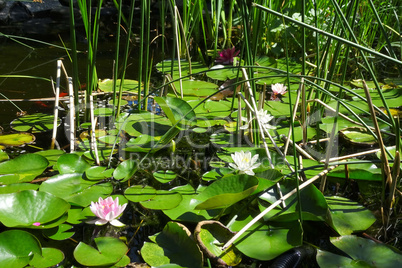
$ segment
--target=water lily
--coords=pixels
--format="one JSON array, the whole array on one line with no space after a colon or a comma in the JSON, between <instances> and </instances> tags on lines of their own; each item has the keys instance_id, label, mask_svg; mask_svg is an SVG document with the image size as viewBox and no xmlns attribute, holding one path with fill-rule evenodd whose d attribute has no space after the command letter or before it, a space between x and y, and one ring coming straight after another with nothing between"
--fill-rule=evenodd
<instances>
[{"instance_id":1,"label":"water lily","mask_svg":"<svg viewBox=\"0 0 402 268\"><path fill-rule=\"evenodd\" d=\"M233 64L234 57L235 57L240 53L239 49L237 52L234 46L233 48L225 49L220 52L219 51L219 55L216 60L217 63L226 64Z\"/></svg>"},{"instance_id":2,"label":"water lily","mask_svg":"<svg viewBox=\"0 0 402 268\"><path fill-rule=\"evenodd\" d=\"M275 117L267 113L269 112L263 109L261 109L257 111L257 115L260 123L264 127L269 129L273 129L276 128L268 123ZM247 121L247 118L243 117L241 118L243 119L241 120L246 121L248 123L240 127L240 129L247 129L252 120L255 119L254 117L249 121L248 122Z\"/></svg>"},{"instance_id":3,"label":"water lily","mask_svg":"<svg viewBox=\"0 0 402 268\"><path fill-rule=\"evenodd\" d=\"M256 163L258 159L259 155L257 154L252 157L251 156L251 152L247 151L249 152L239 151L241 152L236 152L233 154L231 154L232 160L233 158L234 163L229 163L229 166L239 171L240 174L246 174L251 176L255 174L253 170L261 165L261 163Z\"/></svg>"},{"instance_id":4,"label":"water lily","mask_svg":"<svg viewBox=\"0 0 402 268\"><path fill-rule=\"evenodd\" d=\"M97 203L91 202L90 210L99 218L95 220L88 223L94 223L97 225L103 225L109 222L112 226L121 227L125 225L118 220L117 220L123 212L127 205L127 203L120 206L118 196L115 200L111 197L104 199L100 197Z\"/></svg>"},{"instance_id":5,"label":"water lily","mask_svg":"<svg viewBox=\"0 0 402 268\"><path fill-rule=\"evenodd\" d=\"M287 91L286 92L287 88L285 85L278 83L271 85L271 87L273 94L272 93L271 99L275 99L280 96L283 96Z\"/></svg>"}]
</instances>

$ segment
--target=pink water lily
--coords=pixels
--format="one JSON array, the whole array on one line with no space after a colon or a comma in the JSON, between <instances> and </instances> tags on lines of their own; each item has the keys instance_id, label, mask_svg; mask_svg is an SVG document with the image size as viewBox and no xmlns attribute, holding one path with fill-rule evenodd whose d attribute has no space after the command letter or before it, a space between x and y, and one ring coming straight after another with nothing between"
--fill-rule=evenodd
<instances>
[{"instance_id":1,"label":"pink water lily","mask_svg":"<svg viewBox=\"0 0 402 268\"><path fill-rule=\"evenodd\" d=\"M219 56L217 57L216 62L222 64L233 64L234 57L235 57L240 53L239 49L237 52L234 46L233 48L225 49L220 52L219 51Z\"/></svg>"},{"instance_id":2,"label":"pink water lily","mask_svg":"<svg viewBox=\"0 0 402 268\"><path fill-rule=\"evenodd\" d=\"M127 203L120 206L118 196L114 201L112 197L109 197L103 200L100 196L97 203L91 202L90 210L99 218L95 220L88 223L94 223L97 225L103 225L109 222L112 226L121 227L125 225L118 220L117 220L126 208Z\"/></svg>"}]
</instances>

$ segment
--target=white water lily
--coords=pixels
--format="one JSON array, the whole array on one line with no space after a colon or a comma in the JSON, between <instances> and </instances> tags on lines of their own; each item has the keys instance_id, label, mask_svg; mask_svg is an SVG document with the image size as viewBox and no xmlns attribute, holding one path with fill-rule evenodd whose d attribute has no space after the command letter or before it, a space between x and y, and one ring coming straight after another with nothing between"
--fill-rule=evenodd
<instances>
[{"instance_id":1,"label":"white water lily","mask_svg":"<svg viewBox=\"0 0 402 268\"><path fill-rule=\"evenodd\" d=\"M100 196L97 203L91 202L90 210L99 218L95 220L87 223L94 223L97 225L103 225L109 222L112 226L121 227L126 226L118 220L117 220L126 208L127 203L120 206L118 196L114 201L112 197L109 197L103 200Z\"/></svg>"},{"instance_id":2,"label":"white water lily","mask_svg":"<svg viewBox=\"0 0 402 268\"><path fill-rule=\"evenodd\" d=\"M270 129L274 129L276 128L268 123L275 117L271 115L266 111L267 110L261 109L257 111L257 115L260 123L262 125L266 128ZM249 121L247 122L247 120L247 118L243 117L242 116L242 121L246 121L247 123L239 128L242 129L247 129L252 120L255 119L254 117Z\"/></svg>"},{"instance_id":3,"label":"white water lily","mask_svg":"<svg viewBox=\"0 0 402 268\"><path fill-rule=\"evenodd\" d=\"M252 157L251 156L251 152L247 151L249 152L239 151L241 152L236 152L233 154L231 154L232 160L233 158L234 163L229 163L229 166L239 171L240 174L246 174L251 176L255 174L253 170L261 165L261 163L256 163L258 159L259 155L257 154Z\"/></svg>"}]
</instances>

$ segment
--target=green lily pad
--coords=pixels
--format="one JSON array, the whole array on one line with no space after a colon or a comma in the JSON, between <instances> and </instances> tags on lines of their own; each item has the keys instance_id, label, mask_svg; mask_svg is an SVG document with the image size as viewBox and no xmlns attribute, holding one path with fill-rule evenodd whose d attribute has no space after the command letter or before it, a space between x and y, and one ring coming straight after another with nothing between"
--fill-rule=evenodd
<instances>
[{"instance_id":1,"label":"green lily pad","mask_svg":"<svg viewBox=\"0 0 402 268\"><path fill-rule=\"evenodd\" d=\"M0 162L2 162L6 160L9 160L9 157L7 153L0 149Z\"/></svg>"},{"instance_id":2,"label":"green lily pad","mask_svg":"<svg viewBox=\"0 0 402 268\"><path fill-rule=\"evenodd\" d=\"M11 128L17 131L24 132L25 132L29 131L33 133L37 133L49 131L53 129L53 127L54 115L49 115L41 113L35 113L36 114L22 116L16 119L11 122ZM58 117L58 120L57 125L59 125L61 121Z\"/></svg>"},{"instance_id":3,"label":"green lily pad","mask_svg":"<svg viewBox=\"0 0 402 268\"><path fill-rule=\"evenodd\" d=\"M167 215L171 220L178 220L188 222L198 222L211 219L216 216L221 212L221 209L207 210L196 210L195 207L197 204L192 200L200 193L207 188L201 185L195 190L191 185L187 184L186 185L175 187L170 190L181 194L182 200L175 208L163 210L163 213Z\"/></svg>"},{"instance_id":4,"label":"green lily pad","mask_svg":"<svg viewBox=\"0 0 402 268\"><path fill-rule=\"evenodd\" d=\"M80 242L73 252L75 259L81 264L85 266L111 266L115 264L121 260L128 250L127 245L119 239L111 237L98 237L94 239L97 249L82 242Z\"/></svg>"},{"instance_id":5,"label":"green lily pad","mask_svg":"<svg viewBox=\"0 0 402 268\"><path fill-rule=\"evenodd\" d=\"M22 133L11 134L1 135L0 138L0 145L9 146L20 146L25 144L29 144L35 141L35 136L29 133L20 132Z\"/></svg>"},{"instance_id":6,"label":"green lily pad","mask_svg":"<svg viewBox=\"0 0 402 268\"><path fill-rule=\"evenodd\" d=\"M192 239L190 231L182 224L175 222L168 222L160 233L159 233L149 238L153 242L145 242L141 250L141 254L144 260L151 266L156 267L169 264L176 264L184 267L201 268L203 263L203 257L200 250L193 239Z\"/></svg>"},{"instance_id":7,"label":"green lily pad","mask_svg":"<svg viewBox=\"0 0 402 268\"><path fill-rule=\"evenodd\" d=\"M0 165L0 175L5 174L2 176L0 176L0 184L8 184L20 182L27 182L31 181L36 177L42 173L48 166L49 162L45 157L39 155L33 154L23 154L9 161L1 162Z\"/></svg>"},{"instance_id":8,"label":"green lily pad","mask_svg":"<svg viewBox=\"0 0 402 268\"><path fill-rule=\"evenodd\" d=\"M25 190L37 190L39 187L40 186L36 184L26 183L14 183L16 184L11 184L0 186L0 194L4 194L17 192Z\"/></svg>"},{"instance_id":9,"label":"green lily pad","mask_svg":"<svg viewBox=\"0 0 402 268\"><path fill-rule=\"evenodd\" d=\"M76 154L64 154L59 157L55 166L60 173L61 174L84 173L86 169L87 169L91 167L91 166L88 162L84 160L84 158Z\"/></svg>"},{"instance_id":10,"label":"green lily pad","mask_svg":"<svg viewBox=\"0 0 402 268\"><path fill-rule=\"evenodd\" d=\"M178 79L179 77L179 67L178 60L176 59L174 60L165 60L157 64L156 67L159 71L166 73L168 73L173 77L171 78ZM208 67L203 64L199 62L191 62L191 72L192 74L203 71L208 70ZM181 77L186 76L190 74L190 66L189 62L185 60L181 60L180 62L181 72ZM170 71L172 71L171 67L173 63L173 72Z\"/></svg>"},{"instance_id":11,"label":"green lily pad","mask_svg":"<svg viewBox=\"0 0 402 268\"><path fill-rule=\"evenodd\" d=\"M235 247L248 257L260 260L270 260L276 257L297 245L293 245L289 240L289 229L284 227L277 227L268 225L262 222L257 222L248 229L234 244ZM239 231L254 218L251 216L246 217L241 217L234 222L229 228L233 231Z\"/></svg>"},{"instance_id":12,"label":"green lily pad","mask_svg":"<svg viewBox=\"0 0 402 268\"><path fill-rule=\"evenodd\" d=\"M219 180L215 181L206 188L203 192L198 195L194 201L198 204L194 209L211 209L228 207L245 198L251 195L257 188L259 180L254 176L250 176L243 174L240 175L236 175L224 177Z\"/></svg>"},{"instance_id":13,"label":"green lily pad","mask_svg":"<svg viewBox=\"0 0 402 268\"><path fill-rule=\"evenodd\" d=\"M209 71L205 74L210 78L215 80L224 81L234 79L239 76L240 77L242 76L242 72L241 71L240 72L238 67L235 67L231 66L231 68L227 68L230 66L216 65L212 67L211 67Z\"/></svg>"},{"instance_id":14,"label":"green lily pad","mask_svg":"<svg viewBox=\"0 0 402 268\"><path fill-rule=\"evenodd\" d=\"M363 231L370 227L376 220L375 216L370 211L359 204L346 198L335 196L331 197L326 197L327 202L330 209L332 220L334 225L336 229L340 235L349 235L355 232L359 231Z\"/></svg>"},{"instance_id":15,"label":"green lily pad","mask_svg":"<svg viewBox=\"0 0 402 268\"><path fill-rule=\"evenodd\" d=\"M160 170L153 173L153 177L157 180L162 183L167 183L173 180L177 177L177 174L175 172L168 170Z\"/></svg>"},{"instance_id":16,"label":"green lily pad","mask_svg":"<svg viewBox=\"0 0 402 268\"><path fill-rule=\"evenodd\" d=\"M91 204L91 201L96 202L99 197L106 198L112 193L113 189L113 185L109 182L99 184L95 181L84 180L81 173L73 173L71 174L62 174L56 175L43 182L40 187L40 191L47 192L64 199L74 205L85 207Z\"/></svg>"},{"instance_id":17,"label":"green lily pad","mask_svg":"<svg viewBox=\"0 0 402 268\"><path fill-rule=\"evenodd\" d=\"M375 144L377 142L376 140L366 129L358 127L352 127L340 130L340 136L347 142L353 145L367 146L371 146Z\"/></svg>"},{"instance_id":18,"label":"green lily pad","mask_svg":"<svg viewBox=\"0 0 402 268\"><path fill-rule=\"evenodd\" d=\"M148 186L135 185L130 187L125 190L124 195L127 199L133 202L139 202L149 200L153 198L156 194L156 190L152 187Z\"/></svg>"},{"instance_id":19,"label":"green lily pad","mask_svg":"<svg viewBox=\"0 0 402 268\"><path fill-rule=\"evenodd\" d=\"M319 251L316 258L320 267L331 266L337 264L342 265L336 267L378 267L385 268L402 267L402 255L384 244L380 244L370 240L351 235L348 235L334 238L330 238L332 243L341 250L350 256L350 258L334 254L324 251Z\"/></svg>"},{"instance_id":20,"label":"green lily pad","mask_svg":"<svg viewBox=\"0 0 402 268\"><path fill-rule=\"evenodd\" d=\"M69 224L62 224L58 226L50 229L43 230L43 232L42 233L47 237L54 240L65 240L73 236L75 233L76 232L72 231L73 226Z\"/></svg>"},{"instance_id":21,"label":"green lily pad","mask_svg":"<svg viewBox=\"0 0 402 268\"><path fill-rule=\"evenodd\" d=\"M138 81L134 80L126 79L124 81L122 90L128 92L138 92ZM113 80L110 79L107 79L100 81L98 84L99 89L105 92L113 92ZM122 80L118 79L116 81L116 91L118 92L120 87L121 81Z\"/></svg>"},{"instance_id":22,"label":"green lily pad","mask_svg":"<svg viewBox=\"0 0 402 268\"><path fill-rule=\"evenodd\" d=\"M89 180L103 180L103 179L112 177L114 169L107 169L107 167L99 166L92 166L85 171L85 177Z\"/></svg>"},{"instance_id":23,"label":"green lily pad","mask_svg":"<svg viewBox=\"0 0 402 268\"><path fill-rule=\"evenodd\" d=\"M155 137L159 137L164 135L171 127L171 123L168 118L152 113L146 112L130 114L125 113L121 114L117 119L115 124L117 129L121 129L128 134L133 137L137 137L143 134L148 135Z\"/></svg>"},{"instance_id":24,"label":"green lily pad","mask_svg":"<svg viewBox=\"0 0 402 268\"><path fill-rule=\"evenodd\" d=\"M196 115L192 108L187 102L182 100L178 98L168 97L156 97L155 99L158 103L169 119L173 126L178 123L180 127L185 127L190 124L190 122L194 121Z\"/></svg>"},{"instance_id":25,"label":"green lily pad","mask_svg":"<svg viewBox=\"0 0 402 268\"><path fill-rule=\"evenodd\" d=\"M123 182L128 180L133 176L137 169L137 163L135 160L131 159L127 159L119 164L116 168L113 173L113 177L117 180L122 180Z\"/></svg>"},{"instance_id":26,"label":"green lily pad","mask_svg":"<svg viewBox=\"0 0 402 268\"><path fill-rule=\"evenodd\" d=\"M65 214L66 214L70 206L66 201L49 193L31 190L24 190L24 191L13 193L0 195L0 220L5 226L10 227L37 228L52 228L54 223ZM67 217L63 220L65 221Z\"/></svg>"},{"instance_id":27,"label":"green lily pad","mask_svg":"<svg viewBox=\"0 0 402 268\"><path fill-rule=\"evenodd\" d=\"M0 267L7 267L20 268L24 267L33 259L34 255L41 255L42 253L40 242L38 240L35 236L25 231L19 230L8 230L0 233Z\"/></svg>"},{"instance_id":28,"label":"green lily pad","mask_svg":"<svg viewBox=\"0 0 402 268\"><path fill-rule=\"evenodd\" d=\"M45 150L36 152L33 154L37 154L45 157L49 162L49 166L52 166L56 164L58 159L61 155L65 154L66 153L62 150L52 149L50 150Z\"/></svg>"},{"instance_id":29,"label":"green lily pad","mask_svg":"<svg viewBox=\"0 0 402 268\"><path fill-rule=\"evenodd\" d=\"M61 250L54 248L42 248L42 256L38 254L35 254L33 259L29 262L29 265L36 268L42 268L53 267L60 263L64 260L64 254Z\"/></svg>"},{"instance_id":30,"label":"green lily pad","mask_svg":"<svg viewBox=\"0 0 402 268\"><path fill-rule=\"evenodd\" d=\"M199 222L194 232L194 235L198 244L205 255L207 257L212 260L219 265L235 266L239 264L242 259L242 255L236 248L232 246L226 250L222 250L223 245L233 237L234 233L221 223L217 221L203 221Z\"/></svg>"},{"instance_id":31,"label":"green lily pad","mask_svg":"<svg viewBox=\"0 0 402 268\"><path fill-rule=\"evenodd\" d=\"M140 204L146 208L150 209L159 210L171 209L177 207L182 200L182 198L181 194L176 192L170 191L161 190L157 190L155 196L153 197L149 200L144 201L140 201Z\"/></svg>"},{"instance_id":32,"label":"green lily pad","mask_svg":"<svg viewBox=\"0 0 402 268\"><path fill-rule=\"evenodd\" d=\"M218 88L218 85L209 82L197 80L183 80L182 83L183 95L188 96L207 97L217 92ZM180 95L180 83L181 82L177 81L173 83L175 87L178 92L177 94Z\"/></svg>"}]
</instances>

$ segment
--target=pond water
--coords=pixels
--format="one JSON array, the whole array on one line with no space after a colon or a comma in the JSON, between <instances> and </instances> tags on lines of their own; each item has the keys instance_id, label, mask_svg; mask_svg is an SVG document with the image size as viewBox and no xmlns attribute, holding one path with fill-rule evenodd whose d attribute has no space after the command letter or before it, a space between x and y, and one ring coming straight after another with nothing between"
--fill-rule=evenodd
<instances>
[{"instance_id":1,"label":"pond water","mask_svg":"<svg viewBox=\"0 0 402 268\"><path fill-rule=\"evenodd\" d=\"M0 75L27 76L34 76L47 79L56 78L56 63L58 59L63 58L63 62L69 75L72 75L72 67L67 52L61 47L62 43L55 41L49 41L55 46L47 45L41 45L28 43L35 48L29 48L7 39L3 38L0 41ZM0 122L1 126L6 128L10 121L15 119L19 110L13 104L8 101L2 101L6 97L10 99L19 99L46 98L54 96L50 82L39 79L12 77L6 78L1 76L0 81L0 93L5 96L0 96ZM97 58L97 71L99 79L103 79L112 78L113 67L113 63L115 56L115 42L109 40L99 43ZM133 49L128 60L128 67L126 73L126 79L137 79L138 67L138 49ZM47 108L40 103L32 101L15 101L14 103L24 111L26 111L30 114L42 111ZM79 60L80 80L83 88L85 87L86 77L86 52L78 53ZM85 51L85 44L80 44L79 50ZM61 80L63 88L65 85L65 80ZM51 104L51 102L46 102L45 104Z\"/></svg>"}]
</instances>

